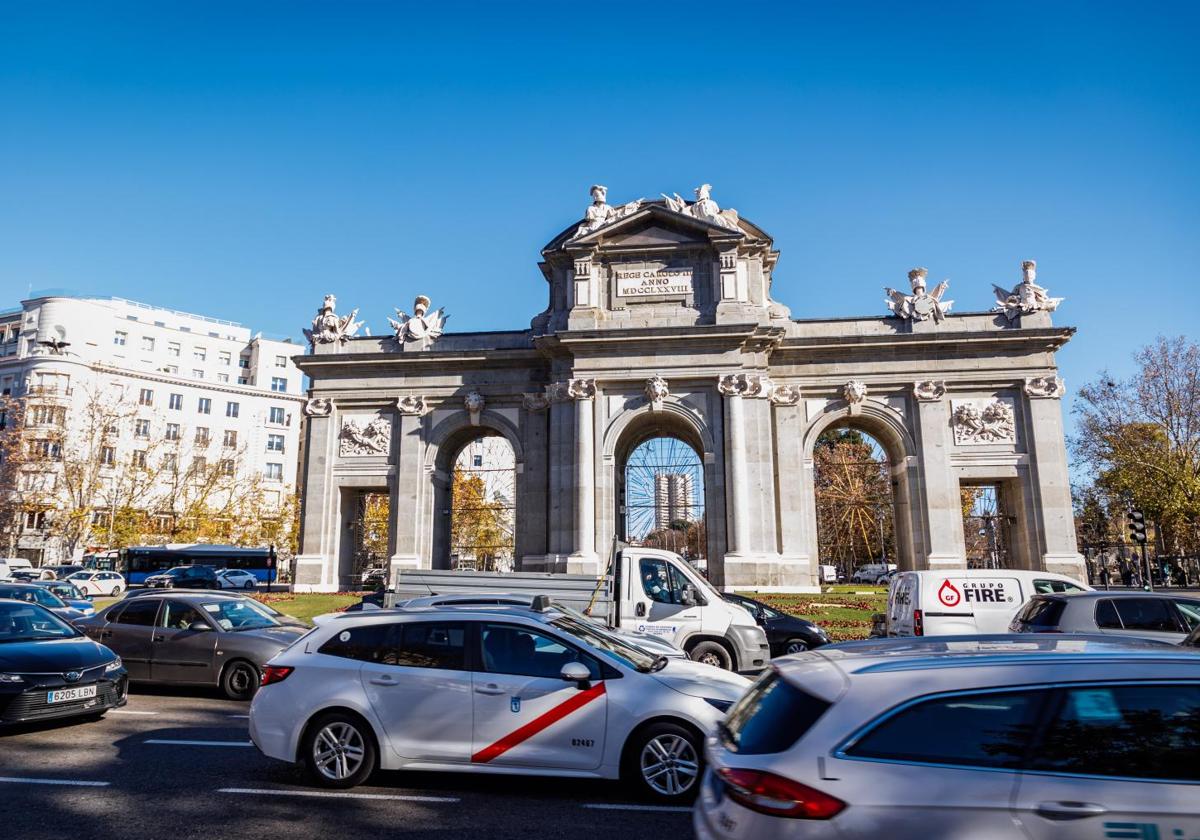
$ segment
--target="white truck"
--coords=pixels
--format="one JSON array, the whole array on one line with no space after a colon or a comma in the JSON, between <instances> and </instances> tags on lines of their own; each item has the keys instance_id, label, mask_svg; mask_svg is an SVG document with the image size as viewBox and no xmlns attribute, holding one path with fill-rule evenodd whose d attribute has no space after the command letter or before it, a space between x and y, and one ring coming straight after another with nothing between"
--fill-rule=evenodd
<instances>
[{"instance_id":1,"label":"white truck","mask_svg":"<svg viewBox=\"0 0 1200 840\"><path fill-rule=\"evenodd\" d=\"M755 672L765 667L770 657L766 635L746 610L730 602L676 553L656 549L627 547L616 550L607 574L598 578L586 575L518 572L498 573L457 570L400 570L384 600L386 608L406 599L424 595L513 592L545 595L587 614L595 621L618 630L656 635L685 651L691 659L738 672Z\"/></svg>"}]
</instances>

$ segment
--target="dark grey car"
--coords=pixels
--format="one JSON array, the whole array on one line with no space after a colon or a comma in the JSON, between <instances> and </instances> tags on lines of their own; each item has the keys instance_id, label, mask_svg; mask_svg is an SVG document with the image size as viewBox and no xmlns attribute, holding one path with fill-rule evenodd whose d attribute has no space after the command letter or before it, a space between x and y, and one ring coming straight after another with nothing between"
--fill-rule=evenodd
<instances>
[{"instance_id":1,"label":"dark grey car","mask_svg":"<svg viewBox=\"0 0 1200 840\"><path fill-rule=\"evenodd\" d=\"M75 622L81 631L115 651L125 663L131 681L161 683L219 686L230 699L249 700L257 690L265 663L305 633L305 628L283 625L258 604L250 599L218 593L162 593L119 601L91 617Z\"/></svg>"},{"instance_id":2,"label":"dark grey car","mask_svg":"<svg viewBox=\"0 0 1200 840\"><path fill-rule=\"evenodd\" d=\"M1163 592L1125 591L1092 591L1069 594L1038 594L1026 603L1013 619L1009 630L1016 632L1096 633L1156 639L1173 643L1181 642L1191 631L1200 625L1200 596Z\"/></svg>"}]
</instances>

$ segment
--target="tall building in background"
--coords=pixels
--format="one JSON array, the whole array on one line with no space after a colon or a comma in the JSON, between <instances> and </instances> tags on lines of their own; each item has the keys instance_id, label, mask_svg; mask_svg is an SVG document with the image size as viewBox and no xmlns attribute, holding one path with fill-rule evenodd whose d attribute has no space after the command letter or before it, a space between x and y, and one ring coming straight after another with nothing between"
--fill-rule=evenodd
<instances>
[{"instance_id":1,"label":"tall building in background","mask_svg":"<svg viewBox=\"0 0 1200 840\"><path fill-rule=\"evenodd\" d=\"M108 542L121 512L140 508L166 532L175 516L194 516L203 509L228 509L235 492L240 514L249 506L266 517L277 511L295 486L303 398L302 375L291 359L303 349L287 340L269 339L237 323L120 299L52 296L21 301L20 308L0 314L0 393L7 404L3 423L21 428L21 451L10 454L9 492L19 500L18 522L0 547L36 562L55 562ZM72 540L61 537L66 517L90 516L91 527Z\"/></svg>"},{"instance_id":2,"label":"tall building in background","mask_svg":"<svg viewBox=\"0 0 1200 840\"><path fill-rule=\"evenodd\" d=\"M655 476L655 530L662 530L670 527L673 522L691 519L694 504L692 475L682 473L661 473Z\"/></svg>"}]
</instances>

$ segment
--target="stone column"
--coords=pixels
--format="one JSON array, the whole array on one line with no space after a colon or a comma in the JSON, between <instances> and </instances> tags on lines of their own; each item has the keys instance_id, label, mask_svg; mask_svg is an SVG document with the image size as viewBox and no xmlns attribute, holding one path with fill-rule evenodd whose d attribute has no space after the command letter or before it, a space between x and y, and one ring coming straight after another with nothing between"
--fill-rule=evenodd
<instances>
[{"instance_id":1,"label":"stone column","mask_svg":"<svg viewBox=\"0 0 1200 840\"><path fill-rule=\"evenodd\" d=\"M746 385L744 376L739 375L722 376L718 383L718 391L725 397L727 439L726 448L729 461L730 485L727 490L727 503L731 522L728 557L739 558L749 554L750 526L748 510L747 468L745 450L745 420L742 400Z\"/></svg>"},{"instance_id":2,"label":"stone column","mask_svg":"<svg viewBox=\"0 0 1200 840\"><path fill-rule=\"evenodd\" d=\"M1024 388L1028 418L1029 451L1032 470L1030 491L1037 515L1039 521L1041 560L1046 571L1070 575L1086 583L1086 565L1077 547L1060 400L1066 388L1058 377L1027 379Z\"/></svg>"},{"instance_id":3,"label":"stone column","mask_svg":"<svg viewBox=\"0 0 1200 840\"><path fill-rule=\"evenodd\" d=\"M599 562L595 545L595 476L594 399L596 392L595 379L571 379L567 386L568 394L575 402L575 460L574 491L575 500L574 549L568 560L568 573L585 574L595 574L599 572Z\"/></svg>"},{"instance_id":4,"label":"stone column","mask_svg":"<svg viewBox=\"0 0 1200 840\"><path fill-rule=\"evenodd\" d=\"M918 554L913 559L919 568L940 569L965 568L965 545L959 487L950 460L953 441L950 423L949 404L945 397L945 388L943 383L918 383L914 388L920 468L920 489L917 494L923 500L921 521L915 523L925 539L913 539L914 549Z\"/></svg>"},{"instance_id":5,"label":"stone column","mask_svg":"<svg viewBox=\"0 0 1200 840\"><path fill-rule=\"evenodd\" d=\"M338 497L332 474L336 443L332 400L325 398L311 398L304 405L305 423L305 470L302 494L300 552L294 560L293 575L294 588L298 591L337 591L336 541L339 525Z\"/></svg>"},{"instance_id":6,"label":"stone column","mask_svg":"<svg viewBox=\"0 0 1200 840\"><path fill-rule=\"evenodd\" d=\"M398 570L428 568L432 558L428 556L422 557L421 546L430 544L427 524L422 522L423 500L428 478L423 466L423 417L427 410L425 398L418 396L406 396L398 399L396 405L398 433L395 437L397 450L393 455L395 474L393 478L391 500L391 541L393 548L390 564L392 580Z\"/></svg>"}]
</instances>

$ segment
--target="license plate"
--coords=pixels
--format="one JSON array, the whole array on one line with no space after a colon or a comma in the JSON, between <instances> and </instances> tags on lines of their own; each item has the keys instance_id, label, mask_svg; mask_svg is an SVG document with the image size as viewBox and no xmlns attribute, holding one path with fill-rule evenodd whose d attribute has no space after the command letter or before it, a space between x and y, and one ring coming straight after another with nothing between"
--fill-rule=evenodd
<instances>
[{"instance_id":1,"label":"license plate","mask_svg":"<svg viewBox=\"0 0 1200 840\"><path fill-rule=\"evenodd\" d=\"M91 698L97 696L97 686L91 685L79 687L63 689L48 692L47 697L47 702L51 704Z\"/></svg>"}]
</instances>

